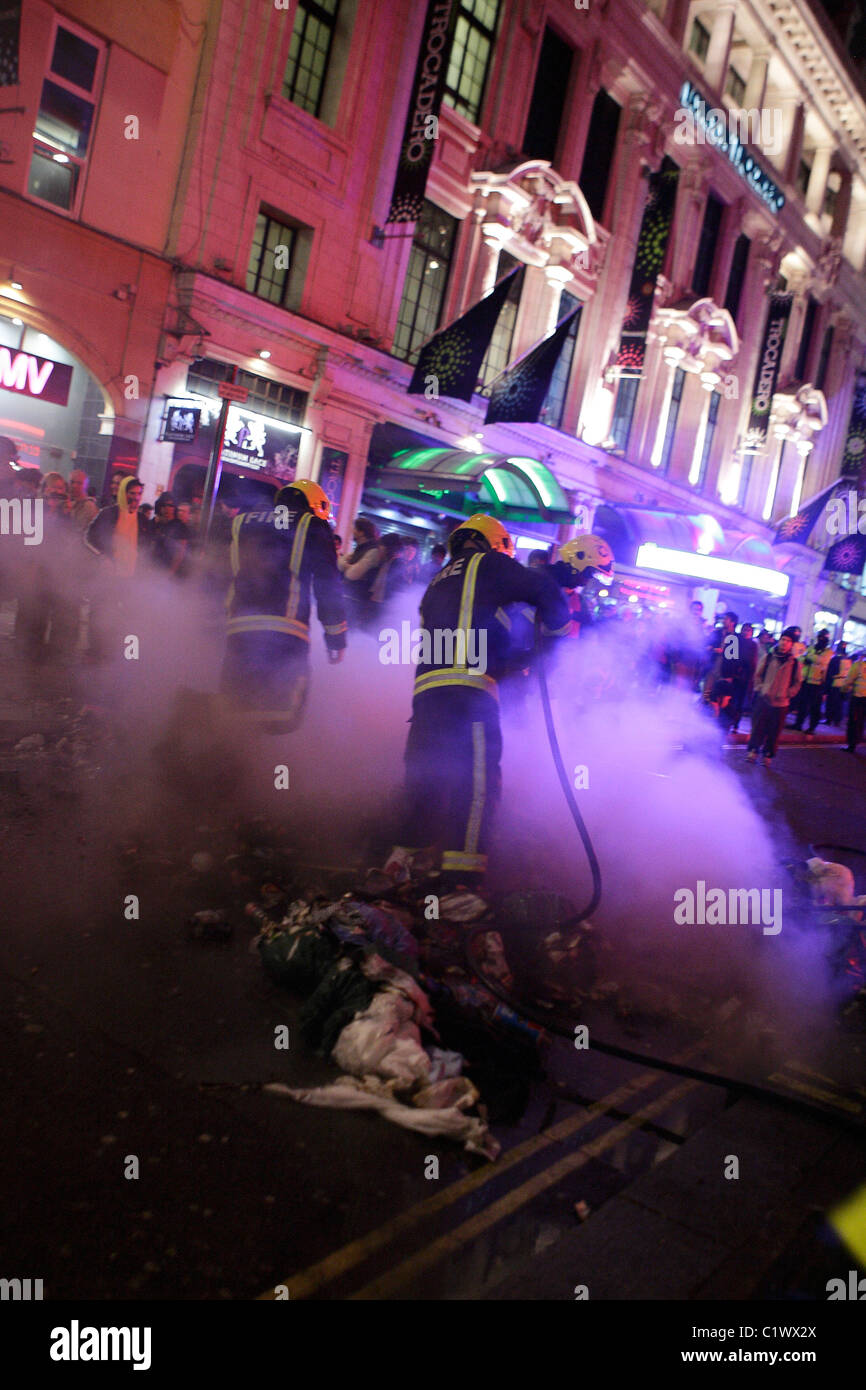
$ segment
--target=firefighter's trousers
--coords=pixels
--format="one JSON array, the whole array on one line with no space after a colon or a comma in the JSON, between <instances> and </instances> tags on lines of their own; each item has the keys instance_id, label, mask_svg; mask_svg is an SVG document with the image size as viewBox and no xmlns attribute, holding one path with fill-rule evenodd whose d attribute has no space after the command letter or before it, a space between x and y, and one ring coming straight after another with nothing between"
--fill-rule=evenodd
<instances>
[{"instance_id":1,"label":"firefighter's trousers","mask_svg":"<svg viewBox=\"0 0 866 1390\"><path fill-rule=\"evenodd\" d=\"M291 733L301 724L309 682L309 644L302 639L282 632L252 630L228 635L221 677L221 691L244 718L267 733Z\"/></svg>"},{"instance_id":2,"label":"firefighter's trousers","mask_svg":"<svg viewBox=\"0 0 866 1390\"><path fill-rule=\"evenodd\" d=\"M502 743L497 700L484 691L448 686L415 695L411 724L405 755L407 807L404 843L416 848L436 844L442 849L442 872L455 880L483 876L487 865L487 851L493 813L500 794Z\"/></svg>"}]
</instances>

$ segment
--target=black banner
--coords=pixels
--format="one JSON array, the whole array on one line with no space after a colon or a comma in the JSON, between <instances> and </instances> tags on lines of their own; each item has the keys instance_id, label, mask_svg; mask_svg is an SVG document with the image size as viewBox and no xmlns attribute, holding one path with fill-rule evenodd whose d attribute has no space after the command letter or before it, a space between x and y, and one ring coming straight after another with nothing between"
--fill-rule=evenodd
<instances>
[{"instance_id":1,"label":"black banner","mask_svg":"<svg viewBox=\"0 0 866 1390\"><path fill-rule=\"evenodd\" d=\"M859 477L866 464L866 373L860 372L856 377L854 394L843 456L840 468L840 476Z\"/></svg>"},{"instance_id":2,"label":"black banner","mask_svg":"<svg viewBox=\"0 0 866 1390\"><path fill-rule=\"evenodd\" d=\"M793 298L792 293L775 293L770 296L770 304L761 351L756 371L749 424L743 444L743 453L762 453L766 447L773 396L775 392Z\"/></svg>"},{"instance_id":3,"label":"black banner","mask_svg":"<svg viewBox=\"0 0 866 1390\"><path fill-rule=\"evenodd\" d=\"M501 422L537 422L550 386L552 377L573 321L581 310L580 306L565 317L551 335L536 346L522 359L503 373L492 386L485 424Z\"/></svg>"},{"instance_id":4,"label":"black banner","mask_svg":"<svg viewBox=\"0 0 866 1390\"><path fill-rule=\"evenodd\" d=\"M15 4L7 4L0 6L0 87L14 86L19 83L19 48L20 26L22 5L20 1Z\"/></svg>"},{"instance_id":5,"label":"black banner","mask_svg":"<svg viewBox=\"0 0 866 1390\"><path fill-rule=\"evenodd\" d=\"M616 363L622 376L641 376L644 368L647 334L651 317L657 278L663 265L674 214L679 173L679 167L667 157L660 170L650 177L648 196L642 219Z\"/></svg>"},{"instance_id":6,"label":"black banner","mask_svg":"<svg viewBox=\"0 0 866 1390\"><path fill-rule=\"evenodd\" d=\"M862 574L866 563L866 536L858 533L842 537L828 550L822 572L830 572L854 574Z\"/></svg>"},{"instance_id":7,"label":"black banner","mask_svg":"<svg viewBox=\"0 0 866 1390\"><path fill-rule=\"evenodd\" d=\"M399 161L386 223L416 221L421 213L428 174L435 147L435 133L444 89L450 51L459 4L457 0L430 0L428 7L400 151Z\"/></svg>"},{"instance_id":8,"label":"black banner","mask_svg":"<svg viewBox=\"0 0 866 1390\"><path fill-rule=\"evenodd\" d=\"M409 393L425 394L430 400L442 395L470 401L476 388L478 375L501 309L515 276L524 272L522 264L500 280L492 291L452 324L437 334L422 348L408 389Z\"/></svg>"}]
</instances>

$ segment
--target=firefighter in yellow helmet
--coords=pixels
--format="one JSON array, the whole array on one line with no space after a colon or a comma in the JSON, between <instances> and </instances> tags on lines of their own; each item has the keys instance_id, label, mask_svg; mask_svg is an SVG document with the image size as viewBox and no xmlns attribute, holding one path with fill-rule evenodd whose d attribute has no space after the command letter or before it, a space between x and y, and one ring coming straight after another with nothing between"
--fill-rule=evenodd
<instances>
[{"instance_id":1,"label":"firefighter in yellow helmet","mask_svg":"<svg viewBox=\"0 0 866 1390\"><path fill-rule=\"evenodd\" d=\"M304 479L283 488L276 495L272 509L239 514L232 523L230 558L233 578L226 605L228 613L227 642L221 681L223 695L250 720L268 732L289 732L298 727L302 717L308 683L311 594L313 590L330 662L340 662L346 646L346 616L333 536L327 522L331 503L319 484Z\"/></svg>"},{"instance_id":2,"label":"firefighter in yellow helmet","mask_svg":"<svg viewBox=\"0 0 866 1390\"><path fill-rule=\"evenodd\" d=\"M547 635L566 635L570 616L560 588L546 572L524 568L513 558L514 544L503 524L492 516L477 513L463 521L449 537L449 560L430 583L421 604L422 638L414 688L411 725L405 755L407 807L403 844L393 849L385 871L398 879L406 875L413 853L434 846L441 852L443 886L478 885L485 874L492 813L500 791L501 740L497 679L507 652L509 636L496 613L506 605L523 601L537 611Z\"/></svg>"}]
</instances>

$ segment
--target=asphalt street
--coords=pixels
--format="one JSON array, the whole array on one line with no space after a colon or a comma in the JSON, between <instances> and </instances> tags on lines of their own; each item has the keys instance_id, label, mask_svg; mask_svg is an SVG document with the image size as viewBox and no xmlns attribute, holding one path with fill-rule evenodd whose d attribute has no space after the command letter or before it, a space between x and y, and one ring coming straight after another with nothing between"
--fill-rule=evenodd
<instances>
[{"instance_id":1,"label":"asphalt street","mask_svg":"<svg viewBox=\"0 0 866 1390\"><path fill-rule=\"evenodd\" d=\"M43 684L40 700L16 695L3 708L2 760L5 925L0 942L0 1086L6 1143L0 1160L4 1198L2 1268L7 1276L43 1278L46 1298L241 1300L281 1297L324 1299L571 1299L581 1283L598 1299L820 1297L834 1262L851 1260L826 1241L825 1212L863 1180L864 1033L839 1031L830 1047L840 1065L829 1077L813 1062L745 1068L720 1015L713 1047L688 1027L599 1016L593 1036L647 1057L646 1063L554 1041L521 1118L493 1125L504 1152L492 1165L452 1144L393 1129L375 1115L306 1108L261 1089L270 1080L310 1086L333 1078L333 1068L304 1047L297 1032L297 1001L267 980L249 946L255 929L239 919L230 942L189 941L184 926L191 910L212 905L196 876L177 881L177 844L166 843L154 805L145 806L136 836L111 810L122 791L116 770L104 779L84 722L80 761L50 755L79 706ZM865 756L816 745L783 748L772 770L746 765L742 746L723 752L785 854L807 856L813 844L866 848ZM749 1182L719 1182L723 1158L736 1151ZM199 844L216 849L220 827L200 825ZM737 1081L767 1085L781 1100L737 1088ZM275 1050L275 1028L289 1026L291 1047ZM123 915L129 893L141 899L138 919ZM676 1068L719 1072L715 1082ZM429 1156L439 1159L438 1178L429 1178Z\"/></svg>"}]
</instances>

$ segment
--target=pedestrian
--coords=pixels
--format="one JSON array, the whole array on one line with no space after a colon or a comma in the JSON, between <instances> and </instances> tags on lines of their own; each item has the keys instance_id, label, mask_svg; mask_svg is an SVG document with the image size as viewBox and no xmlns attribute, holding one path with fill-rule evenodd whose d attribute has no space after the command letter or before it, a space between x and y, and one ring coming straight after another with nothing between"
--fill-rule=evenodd
<instances>
[{"instance_id":1,"label":"pedestrian","mask_svg":"<svg viewBox=\"0 0 866 1390\"><path fill-rule=\"evenodd\" d=\"M162 492L156 502L153 528L150 535L150 552L153 563L174 577L185 578L188 573L187 554L191 538L189 527L178 519L174 496L169 492Z\"/></svg>"},{"instance_id":2,"label":"pedestrian","mask_svg":"<svg viewBox=\"0 0 866 1390\"><path fill-rule=\"evenodd\" d=\"M734 702L738 687L744 680L745 665L740 652L740 638L736 631L738 616L735 612L728 610L722 616L721 627L717 628L709 651L711 666L704 684L704 702L712 705L717 712L721 726L726 729L732 726L734 718Z\"/></svg>"},{"instance_id":3,"label":"pedestrian","mask_svg":"<svg viewBox=\"0 0 866 1390\"><path fill-rule=\"evenodd\" d=\"M98 513L99 508L94 498L89 495L89 480L83 469L73 469L70 473L68 483L68 513L73 523L79 531L85 531Z\"/></svg>"},{"instance_id":4,"label":"pedestrian","mask_svg":"<svg viewBox=\"0 0 866 1390\"><path fill-rule=\"evenodd\" d=\"M376 616L377 610L370 598L377 572L385 557L377 526L367 518L360 517L354 522L353 533L354 548L349 556L339 556L337 563L342 576L349 619L353 626L367 627Z\"/></svg>"},{"instance_id":5,"label":"pedestrian","mask_svg":"<svg viewBox=\"0 0 866 1390\"><path fill-rule=\"evenodd\" d=\"M403 537L402 549L400 559L404 586L408 587L418 583L421 577L421 569L418 557L418 544L414 537Z\"/></svg>"},{"instance_id":6,"label":"pedestrian","mask_svg":"<svg viewBox=\"0 0 866 1390\"><path fill-rule=\"evenodd\" d=\"M784 630L775 646L760 659L755 674L755 704L752 716L752 727L747 749L747 761L754 763L762 752L765 766L770 766L775 755L779 736L789 705L800 689L802 675L799 663L793 656L794 628L789 627Z\"/></svg>"},{"instance_id":7,"label":"pedestrian","mask_svg":"<svg viewBox=\"0 0 866 1390\"><path fill-rule=\"evenodd\" d=\"M308 690L311 592L315 595L318 618L323 628L328 658L332 664L342 661L346 645L346 618L332 534L327 522L331 503L321 486L304 478L278 490L271 510L241 513L233 520L231 547L232 584L227 602L228 616L226 649L221 678L221 690L237 713L254 726L271 733L292 733L301 723Z\"/></svg>"},{"instance_id":8,"label":"pedestrian","mask_svg":"<svg viewBox=\"0 0 866 1390\"><path fill-rule=\"evenodd\" d=\"M76 561L80 553L80 543L77 539L67 511L68 493L65 479L57 472L49 472L44 476L40 491L43 506L42 539L40 546L25 549L15 627L15 635L29 661L38 663L50 658L68 658L74 651L78 637L80 603L76 581Z\"/></svg>"},{"instance_id":9,"label":"pedestrian","mask_svg":"<svg viewBox=\"0 0 866 1390\"><path fill-rule=\"evenodd\" d=\"M441 852L442 886L480 885L486 869L492 814L499 795L502 741L499 721L498 680L508 636L496 613L511 603L529 603L536 609L548 636L566 635L569 625L568 609L559 586L547 572L526 569L513 559L514 543L500 521L488 515L475 514L460 524L449 538L450 562L434 577L421 602L421 624L425 638L415 680L411 722L405 755L407 808L403 843L394 847L384 870L396 880L407 878L412 859L420 850Z\"/></svg>"},{"instance_id":10,"label":"pedestrian","mask_svg":"<svg viewBox=\"0 0 866 1390\"><path fill-rule=\"evenodd\" d=\"M852 665L851 659L847 654L847 645L845 641L839 641L828 669L827 680L826 723L834 727L841 727L844 710L844 685Z\"/></svg>"},{"instance_id":11,"label":"pedestrian","mask_svg":"<svg viewBox=\"0 0 866 1390\"><path fill-rule=\"evenodd\" d=\"M851 695L847 726L847 752L856 753L857 746L862 741L866 719L866 659L862 653L853 663L841 689Z\"/></svg>"},{"instance_id":12,"label":"pedestrian","mask_svg":"<svg viewBox=\"0 0 866 1390\"><path fill-rule=\"evenodd\" d=\"M420 577L425 586L429 585L445 564L447 556L447 551L445 545L437 543L432 546L429 560L421 568Z\"/></svg>"},{"instance_id":13,"label":"pedestrian","mask_svg":"<svg viewBox=\"0 0 866 1390\"><path fill-rule=\"evenodd\" d=\"M809 720L808 738L813 737L820 719L827 674L833 655L829 639L829 631L823 628L803 656L802 663L804 677L803 692L794 727L801 731L807 716Z\"/></svg>"},{"instance_id":14,"label":"pedestrian","mask_svg":"<svg viewBox=\"0 0 866 1390\"><path fill-rule=\"evenodd\" d=\"M403 561L404 545L403 538L396 533L387 533L380 539L383 558L376 572L370 592L370 603L375 605L380 619L386 608L398 592L407 586L407 578Z\"/></svg>"},{"instance_id":15,"label":"pedestrian","mask_svg":"<svg viewBox=\"0 0 866 1390\"><path fill-rule=\"evenodd\" d=\"M141 569L141 558L146 548L146 524L138 512L144 487L135 476L124 476L118 483L117 502L102 509L85 532L85 546L98 560L100 567L93 578L89 593L90 605L88 661L101 662L105 660L123 624L123 613L129 598L129 582Z\"/></svg>"},{"instance_id":16,"label":"pedestrian","mask_svg":"<svg viewBox=\"0 0 866 1390\"><path fill-rule=\"evenodd\" d=\"M759 643L753 638L753 624L743 623L739 633L739 650L742 669L735 680L732 707L731 732L737 732L740 720L751 699L755 674L759 657Z\"/></svg>"}]
</instances>

